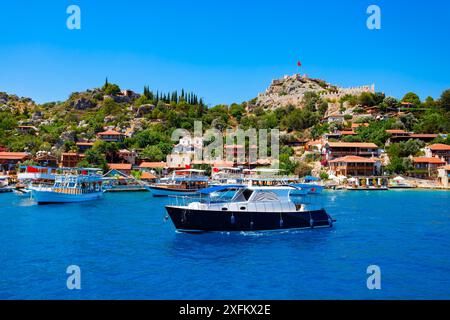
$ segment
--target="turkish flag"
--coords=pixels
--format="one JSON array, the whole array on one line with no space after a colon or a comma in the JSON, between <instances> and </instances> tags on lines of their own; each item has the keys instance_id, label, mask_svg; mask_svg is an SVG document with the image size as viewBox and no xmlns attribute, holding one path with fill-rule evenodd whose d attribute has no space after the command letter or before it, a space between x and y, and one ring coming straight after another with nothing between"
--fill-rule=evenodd
<instances>
[{"instance_id":1,"label":"turkish flag","mask_svg":"<svg viewBox=\"0 0 450 320\"><path fill-rule=\"evenodd\" d=\"M217 167L213 168L213 172L217 173L218 171L219 173L219 168L215 168Z\"/></svg>"},{"instance_id":2,"label":"turkish flag","mask_svg":"<svg viewBox=\"0 0 450 320\"><path fill-rule=\"evenodd\" d=\"M88 174L86 170L82 170L81 173L83 175L87 175Z\"/></svg>"},{"instance_id":3,"label":"turkish flag","mask_svg":"<svg viewBox=\"0 0 450 320\"><path fill-rule=\"evenodd\" d=\"M301 65L302 65L300 61L298 61L297 64L297 66L301 67Z\"/></svg>"},{"instance_id":4,"label":"turkish flag","mask_svg":"<svg viewBox=\"0 0 450 320\"><path fill-rule=\"evenodd\" d=\"M191 166L189 165L185 165L185 169L191 169Z\"/></svg>"},{"instance_id":5,"label":"turkish flag","mask_svg":"<svg viewBox=\"0 0 450 320\"><path fill-rule=\"evenodd\" d=\"M37 173L40 171L36 168L31 166L27 166L27 173Z\"/></svg>"}]
</instances>

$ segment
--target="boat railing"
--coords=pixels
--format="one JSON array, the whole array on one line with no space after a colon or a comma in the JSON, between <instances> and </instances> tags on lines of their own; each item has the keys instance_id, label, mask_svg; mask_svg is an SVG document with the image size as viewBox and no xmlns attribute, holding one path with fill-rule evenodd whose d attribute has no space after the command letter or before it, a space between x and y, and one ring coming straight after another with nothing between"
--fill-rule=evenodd
<instances>
[{"instance_id":1,"label":"boat railing","mask_svg":"<svg viewBox=\"0 0 450 320\"><path fill-rule=\"evenodd\" d=\"M241 211L245 212L254 211L253 207L258 207L259 212L288 212L292 207L290 203L295 205L295 211L298 211L306 207L319 209L323 209L323 202L322 197L318 197L317 195L307 195L300 197L294 197L287 199L280 199L267 201L245 202L247 203L229 201L230 199L221 198L221 197L214 198L201 196L200 194L195 196L169 196L170 201L170 205L181 207L187 207L190 203L199 202L208 206L219 203L223 211Z\"/></svg>"}]
</instances>

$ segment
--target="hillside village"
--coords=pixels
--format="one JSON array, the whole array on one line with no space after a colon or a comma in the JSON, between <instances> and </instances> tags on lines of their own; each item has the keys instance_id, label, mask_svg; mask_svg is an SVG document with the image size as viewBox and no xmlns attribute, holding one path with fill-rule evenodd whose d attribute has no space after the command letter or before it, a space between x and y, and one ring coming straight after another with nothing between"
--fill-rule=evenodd
<instances>
[{"instance_id":1,"label":"hillside village","mask_svg":"<svg viewBox=\"0 0 450 320\"><path fill-rule=\"evenodd\" d=\"M375 85L347 88L342 88L323 81L296 74L273 80L268 89L251 101L209 107L194 93L183 90L171 92L154 92L145 86L142 94L123 89L107 80L101 88L72 93L66 101L37 104L31 99L0 92L0 174L14 176L19 165L66 167L101 167L105 172L111 169L140 178L154 179L175 169L186 168L201 168L209 171L221 167L253 168L270 166L275 160L269 158L250 161L246 156L254 144L224 146L224 155L236 157L244 154L243 161L229 161L219 158L200 162L194 159L195 151L208 143L200 139L183 138L175 142L169 139L173 130L180 128L192 131L195 120L202 121L203 129L216 128L222 131L229 128L279 129L281 133L279 166L285 173L299 176L312 175L337 182L356 176L374 177L402 175L428 187L449 187L450 161L450 89L444 91L439 99L428 97L423 101L413 92L408 93L400 100L375 91Z\"/></svg>"}]
</instances>

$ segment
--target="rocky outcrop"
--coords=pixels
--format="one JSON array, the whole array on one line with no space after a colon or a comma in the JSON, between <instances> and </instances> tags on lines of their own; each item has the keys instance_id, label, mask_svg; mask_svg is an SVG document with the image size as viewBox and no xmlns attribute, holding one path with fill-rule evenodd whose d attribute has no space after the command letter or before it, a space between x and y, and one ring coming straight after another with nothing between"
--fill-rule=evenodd
<instances>
[{"instance_id":1,"label":"rocky outcrop","mask_svg":"<svg viewBox=\"0 0 450 320\"><path fill-rule=\"evenodd\" d=\"M136 112L135 117L142 117L147 114L151 112L155 107L154 105L150 104L144 104L138 107Z\"/></svg>"},{"instance_id":2,"label":"rocky outcrop","mask_svg":"<svg viewBox=\"0 0 450 320\"><path fill-rule=\"evenodd\" d=\"M313 92L319 95L322 99L331 101L338 100L345 95L348 94L358 95L363 92L374 92L374 86L365 86L350 88L342 88L328 83L322 80L310 78L296 74L292 76L286 76L281 79L273 80L271 84L265 92L259 94L253 106L273 109L290 105L298 107L302 107L303 103L303 99L306 92Z\"/></svg>"},{"instance_id":3,"label":"rocky outcrop","mask_svg":"<svg viewBox=\"0 0 450 320\"><path fill-rule=\"evenodd\" d=\"M71 102L71 107L72 107L77 110L84 110L92 108L93 108L97 105L94 102L86 98L82 97Z\"/></svg>"}]
</instances>

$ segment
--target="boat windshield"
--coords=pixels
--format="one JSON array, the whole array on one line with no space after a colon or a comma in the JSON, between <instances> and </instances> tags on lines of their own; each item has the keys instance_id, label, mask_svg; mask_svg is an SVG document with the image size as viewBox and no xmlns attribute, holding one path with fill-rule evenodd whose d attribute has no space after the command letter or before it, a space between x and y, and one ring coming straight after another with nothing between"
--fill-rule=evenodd
<instances>
[{"instance_id":1,"label":"boat windshield","mask_svg":"<svg viewBox=\"0 0 450 320\"><path fill-rule=\"evenodd\" d=\"M253 193L253 190L248 189L244 189L240 192L239 192L233 200L233 201L240 202L248 201L250 197Z\"/></svg>"}]
</instances>

